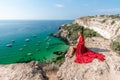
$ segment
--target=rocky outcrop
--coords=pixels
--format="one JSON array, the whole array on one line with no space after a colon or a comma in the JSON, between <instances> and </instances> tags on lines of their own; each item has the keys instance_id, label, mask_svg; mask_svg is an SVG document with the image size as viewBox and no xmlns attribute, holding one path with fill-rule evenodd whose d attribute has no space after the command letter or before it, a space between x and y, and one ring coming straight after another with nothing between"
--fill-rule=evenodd
<instances>
[{"instance_id":1,"label":"rocky outcrop","mask_svg":"<svg viewBox=\"0 0 120 80\"><path fill-rule=\"evenodd\" d=\"M93 30L98 33L102 36L107 39L118 41L120 41L120 15L118 18L118 15L108 15L110 16L106 15L101 15L97 16L89 16L77 18L72 24L64 24L59 27L59 31L57 33L53 34L53 36L62 38L64 40L70 44L71 44L74 42L69 39L69 35L71 35L71 34L68 30L67 28L72 27L73 27L74 24L77 24L78 26L82 26L89 29ZM65 30L64 28L67 26L67 27Z\"/></svg>"},{"instance_id":2,"label":"rocky outcrop","mask_svg":"<svg viewBox=\"0 0 120 80\"><path fill-rule=\"evenodd\" d=\"M81 17L76 19L73 23L74 24L76 24L80 26L85 26L83 27L91 29L102 35L104 38L95 37L91 38L87 38L85 42L86 42L86 46L92 50L96 52L100 52L104 54L106 60L103 62L100 61L96 59L91 63L85 64L79 64L74 62L75 56L72 58L65 58L65 60L64 64L60 67L58 73L57 71L57 76L59 80L120 80L120 59L119 55L115 53L115 52L111 50L110 46L111 40L115 40L119 41L120 39L120 18L112 18L116 16L113 15L112 17L110 16L103 16ZM71 42L69 38L69 34L68 30L63 27L66 27L67 25L67 28L72 27L70 24L64 24L66 25L61 25L58 32L54 34L54 36L59 37L63 39L68 41L71 45ZM108 39L103 39L106 38Z\"/></svg>"},{"instance_id":3,"label":"rocky outcrop","mask_svg":"<svg viewBox=\"0 0 120 80\"><path fill-rule=\"evenodd\" d=\"M63 26L59 26L61 27L58 32L52 35L53 36L60 38L61 38L67 43L71 43L68 36L69 34L69 32L68 31L63 29L62 27L64 27L64 24Z\"/></svg>"},{"instance_id":4,"label":"rocky outcrop","mask_svg":"<svg viewBox=\"0 0 120 80\"><path fill-rule=\"evenodd\" d=\"M45 78L45 73L43 71L40 63L36 62L31 62L29 63L22 63L14 64L4 65L0 65L0 80L47 80L46 76Z\"/></svg>"},{"instance_id":5,"label":"rocky outcrop","mask_svg":"<svg viewBox=\"0 0 120 80\"><path fill-rule=\"evenodd\" d=\"M66 40L67 39L67 35L70 33L68 31L61 28L57 33L53 34L53 36L57 37L61 37L61 38Z\"/></svg>"},{"instance_id":6,"label":"rocky outcrop","mask_svg":"<svg viewBox=\"0 0 120 80\"><path fill-rule=\"evenodd\" d=\"M57 78L56 75L55 76L56 72L54 74L50 72L46 74L49 78L49 80L57 80L58 77L58 80L120 80L120 57L114 52L110 49L110 46L111 40L107 40L103 38L95 37L91 38L88 38L84 41L87 43L85 43L88 48L96 52L100 52L104 54L106 60L103 62L100 61L96 59L91 63L85 64L79 64L74 62L74 60L75 56L71 58L65 58L65 61L59 69L59 70L57 73ZM41 64L37 62L32 62L28 63L20 63L5 65L0 65L0 80L48 80L45 73L42 68ZM105 17L98 16L96 17L83 17L76 19L73 23L73 24L77 24L81 26L83 26L87 28L92 29L100 34L107 39L120 40L120 29L119 24L120 26L120 21L118 18L114 18L103 16ZM70 44L72 44L72 42L69 38L70 33L69 32L69 31L62 28L65 26L72 27L72 25L70 24L64 24L66 25L61 25L58 32L54 34L51 35L58 37L59 37L63 39Z\"/></svg>"},{"instance_id":7,"label":"rocky outcrop","mask_svg":"<svg viewBox=\"0 0 120 80\"><path fill-rule=\"evenodd\" d=\"M77 24L79 24L77 25L83 26L87 28L92 29L100 34L104 37L108 39L113 39L113 40L117 38L118 35L119 37L120 33L120 18L118 18L115 16L117 15L113 15L112 17L109 15L105 15L107 16L101 16L87 17L82 17L78 18L72 23ZM113 18L115 17L117 18Z\"/></svg>"},{"instance_id":8,"label":"rocky outcrop","mask_svg":"<svg viewBox=\"0 0 120 80\"><path fill-rule=\"evenodd\" d=\"M111 42L110 40L106 40L102 38L88 38L84 41L87 43L85 43L88 48L96 52L100 52L104 54L105 55L105 59L107 59L103 62L102 62L96 59L91 63L85 64L79 64L74 62L75 55L73 58L66 58L64 64L60 67L58 72L57 75L58 79L61 80L120 80L120 57L114 52L110 49L110 42Z\"/></svg>"}]
</instances>

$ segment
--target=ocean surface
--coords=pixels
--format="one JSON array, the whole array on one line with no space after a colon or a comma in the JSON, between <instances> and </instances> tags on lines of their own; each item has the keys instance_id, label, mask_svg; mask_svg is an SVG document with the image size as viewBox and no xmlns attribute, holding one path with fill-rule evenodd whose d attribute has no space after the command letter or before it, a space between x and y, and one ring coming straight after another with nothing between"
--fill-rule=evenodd
<instances>
[{"instance_id":1,"label":"ocean surface","mask_svg":"<svg viewBox=\"0 0 120 80\"><path fill-rule=\"evenodd\" d=\"M30 21L25 20L21 21L23 20L1 20L0 23L0 64L8 64L21 62L34 60L37 61L51 61L57 57L58 57L57 55L53 54L54 52L59 51L65 52L68 48L69 46L66 44L61 39L50 36L49 35L49 34L54 33L58 31L59 26L65 23L70 23L74 21L72 20L28 20Z\"/></svg>"}]
</instances>

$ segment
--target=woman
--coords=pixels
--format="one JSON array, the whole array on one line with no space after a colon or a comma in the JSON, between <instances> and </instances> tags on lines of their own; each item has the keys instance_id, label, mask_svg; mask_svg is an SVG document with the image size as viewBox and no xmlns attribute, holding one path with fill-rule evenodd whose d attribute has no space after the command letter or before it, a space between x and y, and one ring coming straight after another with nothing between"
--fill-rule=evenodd
<instances>
[{"instance_id":1,"label":"woman","mask_svg":"<svg viewBox=\"0 0 120 80\"><path fill-rule=\"evenodd\" d=\"M72 48L69 50L72 50L68 52L67 55L70 59L72 57L75 50L76 50L76 57L74 61L74 62L79 63L87 63L91 62L96 58L102 61L106 60L104 58L105 56L104 55L100 53L96 53L92 51L85 47L84 37L83 34L83 30L80 30L78 33L78 35L77 44L73 46L69 47Z\"/></svg>"}]
</instances>

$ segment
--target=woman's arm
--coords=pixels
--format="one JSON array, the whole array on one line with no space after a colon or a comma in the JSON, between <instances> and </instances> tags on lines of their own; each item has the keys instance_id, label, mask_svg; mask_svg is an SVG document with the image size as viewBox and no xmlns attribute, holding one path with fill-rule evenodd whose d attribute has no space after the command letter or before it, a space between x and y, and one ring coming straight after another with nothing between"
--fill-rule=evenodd
<instances>
[{"instance_id":1,"label":"woman's arm","mask_svg":"<svg viewBox=\"0 0 120 80\"><path fill-rule=\"evenodd\" d=\"M78 44L79 43L74 44L77 46Z\"/></svg>"}]
</instances>

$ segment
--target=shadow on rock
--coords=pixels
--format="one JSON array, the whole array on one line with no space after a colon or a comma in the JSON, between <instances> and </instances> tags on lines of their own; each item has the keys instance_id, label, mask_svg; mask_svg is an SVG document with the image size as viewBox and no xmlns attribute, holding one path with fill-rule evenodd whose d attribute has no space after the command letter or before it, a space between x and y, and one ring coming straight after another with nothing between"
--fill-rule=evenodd
<instances>
[{"instance_id":1,"label":"shadow on rock","mask_svg":"<svg viewBox=\"0 0 120 80\"><path fill-rule=\"evenodd\" d=\"M94 48L88 48L91 50L97 52L110 52L110 50L106 49Z\"/></svg>"}]
</instances>

